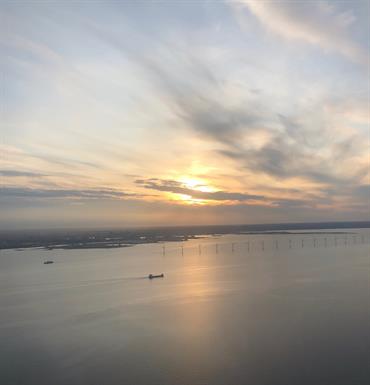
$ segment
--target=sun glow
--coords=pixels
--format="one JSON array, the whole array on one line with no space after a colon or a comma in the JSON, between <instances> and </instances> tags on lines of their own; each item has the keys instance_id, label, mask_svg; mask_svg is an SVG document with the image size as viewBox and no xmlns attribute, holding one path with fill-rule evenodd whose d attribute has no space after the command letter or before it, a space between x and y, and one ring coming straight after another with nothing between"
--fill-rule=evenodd
<instances>
[{"instance_id":1,"label":"sun glow","mask_svg":"<svg viewBox=\"0 0 370 385\"><path fill-rule=\"evenodd\" d=\"M193 198L191 195L185 194L173 193L169 193L168 196L169 199L176 202L180 204L193 205L201 205L208 204L209 201L202 199L197 198Z\"/></svg>"},{"instance_id":2,"label":"sun glow","mask_svg":"<svg viewBox=\"0 0 370 385\"><path fill-rule=\"evenodd\" d=\"M207 181L203 179L194 178L187 176L181 176L183 177L177 178L177 180L185 190L189 192L179 193L169 193L169 198L182 204L191 205L204 205L212 203L208 200L197 197L192 196L192 191L194 191L194 196L196 192L213 192L218 190L213 187L208 185Z\"/></svg>"},{"instance_id":3,"label":"sun glow","mask_svg":"<svg viewBox=\"0 0 370 385\"><path fill-rule=\"evenodd\" d=\"M184 186L190 189L198 191L206 192L210 192L217 191L216 189L208 185L206 181L205 180L197 179L187 177L183 177L179 179L180 182L184 184Z\"/></svg>"}]
</instances>

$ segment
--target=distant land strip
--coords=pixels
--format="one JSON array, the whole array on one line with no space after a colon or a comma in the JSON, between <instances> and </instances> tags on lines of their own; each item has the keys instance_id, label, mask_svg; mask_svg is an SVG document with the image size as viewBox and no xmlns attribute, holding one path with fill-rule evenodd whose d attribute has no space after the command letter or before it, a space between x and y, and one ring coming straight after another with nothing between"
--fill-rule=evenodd
<instances>
[{"instance_id":1,"label":"distant land strip","mask_svg":"<svg viewBox=\"0 0 370 385\"><path fill-rule=\"evenodd\" d=\"M300 234L300 230L310 234L316 234L315 230L345 230L363 228L370 228L370 220L360 222L330 222L308 223L287 223L265 224L225 225L191 226L156 227L148 228L98 230L100 229L70 230L61 229L53 230L18 230L0 231L0 249L17 249L41 247L48 249L76 249L109 248L127 247L139 244L167 242L178 242L210 236L233 234ZM330 233L344 233L349 231L338 231Z\"/></svg>"}]
</instances>

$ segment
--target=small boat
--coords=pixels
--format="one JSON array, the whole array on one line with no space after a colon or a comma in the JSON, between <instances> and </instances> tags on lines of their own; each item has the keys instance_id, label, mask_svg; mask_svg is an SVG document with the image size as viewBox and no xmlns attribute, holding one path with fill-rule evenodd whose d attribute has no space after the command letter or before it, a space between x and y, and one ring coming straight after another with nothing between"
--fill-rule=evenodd
<instances>
[{"instance_id":1,"label":"small boat","mask_svg":"<svg viewBox=\"0 0 370 385\"><path fill-rule=\"evenodd\" d=\"M148 278L150 279L157 278L163 278L164 276L163 272L162 274L157 275L149 274Z\"/></svg>"},{"instance_id":2,"label":"small boat","mask_svg":"<svg viewBox=\"0 0 370 385\"><path fill-rule=\"evenodd\" d=\"M51 260L46 260L48 261L44 261L44 264L51 264L55 262Z\"/></svg>"}]
</instances>

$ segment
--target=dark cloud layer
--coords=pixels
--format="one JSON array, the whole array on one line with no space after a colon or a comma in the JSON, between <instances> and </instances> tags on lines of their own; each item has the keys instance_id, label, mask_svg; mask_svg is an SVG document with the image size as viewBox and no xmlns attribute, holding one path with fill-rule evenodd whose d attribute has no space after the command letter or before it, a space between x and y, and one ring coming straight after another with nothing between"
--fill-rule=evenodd
<instances>
[{"instance_id":1,"label":"dark cloud layer","mask_svg":"<svg viewBox=\"0 0 370 385\"><path fill-rule=\"evenodd\" d=\"M46 176L46 174L31 172L15 170L9 170L3 169L5 170L0 170L0 176L11 177L39 177Z\"/></svg>"},{"instance_id":2,"label":"dark cloud layer","mask_svg":"<svg viewBox=\"0 0 370 385\"><path fill-rule=\"evenodd\" d=\"M141 179L135 180L136 184L144 188L149 189L166 192L189 195L194 199L199 199L219 201L238 201L240 202L254 200L262 200L265 198L263 196L243 193L233 192L220 191L208 192L191 189L182 183L172 180L164 180L153 178L151 179Z\"/></svg>"},{"instance_id":3,"label":"dark cloud layer","mask_svg":"<svg viewBox=\"0 0 370 385\"><path fill-rule=\"evenodd\" d=\"M85 189L81 190L73 189L36 189L32 188L12 187L0 187L0 197L13 198L75 198L98 199L116 199L128 197L135 197L139 194L133 194L115 190L107 189Z\"/></svg>"}]
</instances>

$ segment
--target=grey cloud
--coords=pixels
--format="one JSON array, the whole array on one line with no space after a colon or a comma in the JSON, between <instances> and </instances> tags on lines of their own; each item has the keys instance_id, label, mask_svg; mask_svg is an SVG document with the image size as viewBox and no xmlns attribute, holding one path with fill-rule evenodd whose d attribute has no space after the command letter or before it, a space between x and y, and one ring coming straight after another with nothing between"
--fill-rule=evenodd
<instances>
[{"instance_id":1,"label":"grey cloud","mask_svg":"<svg viewBox=\"0 0 370 385\"><path fill-rule=\"evenodd\" d=\"M85 189L81 190L71 189L44 189L13 187L0 187L0 197L23 198L75 198L98 199L116 199L128 197L135 197L139 194L133 194L115 190L107 189Z\"/></svg>"},{"instance_id":2,"label":"grey cloud","mask_svg":"<svg viewBox=\"0 0 370 385\"><path fill-rule=\"evenodd\" d=\"M35 155L35 158L40 158L52 163L59 164L65 166L72 167L81 166L95 168L99 168L99 165L91 162L83 161L75 159L63 159L49 156L44 156L37 154L39 155Z\"/></svg>"},{"instance_id":3,"label":"grey cloud","mask_svg":"<svg viewBox=\"0 0 370 385\"><path fill-rule=\"evenodd\" d=\"M355 196L361 199L367 200L368 204L370 204L370 186L369 184L365 185L362 185L355 187L354 192ZM370 206L369 209L370 211Z\"/></svg>"},{"instance_id":4,"label":"grey cloud","mask_svg":"<svg viewBox=\"0 0 370 385\"><path fill-rule=\"evenodd\" d=\"M201 70L194 69L189 76L191 86L184 85L174 76L170 73L166 73L160 65L150 60L149 71L152 77L159 83L173 105L174 110L190 129L210 138L220 145L218 153L237 161L241 167L254 171L261 172L280 179L296 177L300 177L320 183L338 185L348 182L357 182L362 170L354 170L351 177L336 174L337 161L350 161L357 152L354 145L358 138L351 138L338 143L331 137L330 128L323 117L320 121L320 106L315 106L296 112L295 116L286 116L273 111L266 107L258 95L251 99L242 106L228 106L223 99L223 87L209 75L198 79L198 74L209 72L200 61L193 61L191 65L200 66ZM243 135L259 130L269 131L272 135L270 139L262 148L254 149L243 143ZM302 123L302 117L310 116L314 111L319 117L319 122ZM320 151L329 149L331 154L329 160L320 155Z\"/></svg>"},{"instance_id":5,"label":"grey cloud","mask_svg":"<svg viewBox=\"0 0 370 385\"><path fill-rule=\"evenodd\" d=\"M278 200L273 200L272 203L281 208L307 208L312 207L312 203L310 201L299 199L276 199Z\"/></svg>"},{"instance_id":6,"label":"grey cloud","mask_svg":"<svg viewBox=\"0 0 370 385\"><path fill-rule=\"evenodd\" d=\"M5 170L0 170L0 174L1 176L12 177L39 177L46 176L46 174L31 172L15 170L9 170L3 169Z\"/></svg>"},{"instance_id":7,"label":"grey cloud","mask_svg":"<svg viewBox=\"0 0 370 385\"><path fill-rule=\"evenodd\" d=\"M351 184L356 183L367 170L362 169L352 175L347 176L335 175L330 168L325 159L313 159L312 165L309 163L310 159L310 155L304 156L294 150L290 152L291 149L285 145L281 147L277 147L269 145L258 150L254 150L245 152L240 152L222 151L222 154L226 155L231 158L245 164L246 167L251 170L265 173L276 178L283 179L298 177L324 184L331 185L336 188L341 187L346 184Z\"/></svg>"},{"instance_id":8,"label":"grey cloud","mask_svg":"<svg viewBox=\"0 0 370 385\"><path fill-rule=\"evenodd\" d=\"M181 111L180 116L187 122L189 126L201 133L221 141L225 144L234 145L236 140L240 139L242 132L249 127L254 127L257 123L261 123L262 118L254 111L252 111L247 108L244 109L238 108L231 109L226 107L221 103L213 101L204 102L200 104L193 101L183 99L179 104Z\"/></svg>"},{"instance_id":9,"label":"grey cloud","mask_svg":"<svg viewBox=\"0 0 370 385\"><path fill-rule=\"evenodd\" d=\"M294 138L294 140L298 141L307 145L308 143L305 131L300 129L300 127L299 123L295 121L291 118L282 114L278 114L278 118L280 122L284 128L285 132L292 138Z\"/></svg>"},{"instance_id":10,"label":"grey cloud","mask_svg":"<svg viewBox=\"0 0 370 385\"><path fill-rule=\"evenodd\" d=\"M250 169L254 172L262 172L278 178L285 178L300 175L306 171L298 166L302 163L299 159L301 155L291 151L286 145L282 138L276 136L274 140L259 149L251 149L245 150L237 148L226 150L220 150L219 153L241 163L246 168ZM297 156L298 160L293 160Z\"/></svg>"},{"instance_id":11,"label":"grey cloud","mask_svg":"<svg viewBox=\"0 0 370 385\"><path fill-rule=\"evenodd\" d=\"M188 195L195 199L201 199L219 201L229 201L227 200L238 201L263 200L264 198L263 196L243 193L233 192L220 191L210 192L206 192L192 189L187 187L183 184L177 181L171 180L149 179L140 179L136 180L136 184L144 188L154 190L179 194L183 194Z\"/></svg>"},{"instance_id":12,"label":"grey cloud","mask_svg":"<svg viewBox=\"0 0 370 385\"><path fill-rule=\"evenodd\" d=\"M364 170L354 169L351 176L342 175L338 167L338 161L350 163L358 151L355 147L356 137L341 142L332 137L332 128L324 116L324 103L302 107L289 116L273 110L260 93L251 94L240 104L228 104L222 79L214 74L211 67L200 57L183 51L177 46L173 47L159 42L154 43L157 55L148 55L143 52L137 52L110 34L94 30L102 37L123 53L140 68L150 83L155 85L166 100L170 109L189 129L214 141L218 145L217 153L236 161L241 169L247 169L253 172L261 172L280 179L299 177L323 184L331 184L337 188L345 183L358 183ZM271 138L260 148L254 148L244 141L245 135L260 130L271 132ZM323 157L322 152L330 153L330 156ZM315 116L316 120L309 121L310 116Z\"/></svg>"},{"instance_id":13,"label":"grey cloud","mask_svg":"<svg viewBox=\"0 0 370 385\"><path fill-rule=\"evenodd\" d=\"M249 126L259 124L266 121L266 115L262 113L263 107L255 105L256 99L250 99L250 105L230 108L225 106L225 100L223 100L223 84L222 79L215 75L201 59L184 51L177 45L175 49L157 41L157 56L160 61L154 57L138 51L111 34L101 30L95 26L91 26L95 34L107 41L118 50L122 52L142 70L143 75L147 77L150 83L154 83L162 94L167 100L174 113L192 129L202 134L226 144L231 143L239 138L242 130ZM182 72L186 72L187 76L182 76Z\"/></svg>"}]
</instances>

